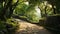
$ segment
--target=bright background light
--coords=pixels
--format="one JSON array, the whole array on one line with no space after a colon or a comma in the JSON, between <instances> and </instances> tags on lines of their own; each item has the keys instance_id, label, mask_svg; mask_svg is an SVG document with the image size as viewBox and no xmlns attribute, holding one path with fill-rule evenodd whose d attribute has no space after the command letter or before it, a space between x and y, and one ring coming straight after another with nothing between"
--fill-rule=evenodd
<instances>
[{"instance_id":1,"label":"bright background light","mask_svg":"<svg viewBox=\"0 0 60 34\"><path fill-rule=\"evenodd\" d=\"M35 8L37 16L40 17L41 17L41 11L38 7L37 5Z\"/></svg>"}]
</instances>

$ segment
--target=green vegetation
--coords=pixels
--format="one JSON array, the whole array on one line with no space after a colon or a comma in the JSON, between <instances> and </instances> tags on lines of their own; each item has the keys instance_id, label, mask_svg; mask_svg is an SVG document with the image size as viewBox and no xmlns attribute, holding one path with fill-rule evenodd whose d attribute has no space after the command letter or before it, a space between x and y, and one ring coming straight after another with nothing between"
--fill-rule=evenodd
<instances>
[{"instance_id":1,"label":"green vegetation","mask_svg":"<svg viewBox=\"0 0 60 34\"><path fill-rule=\"evenodd\" d=\"M19 25L17 25L19 24L11 19L8 19L7 22L1 21L0 22L0 33L3 34L14 34L16 30L17 30Z\"/></svg>"},{"instance_id":2,"label":"green vegetation","mask_svg":"<svg viewBox=\"0 0 60 34\"><path fill-rule=\"evenodd\" d=\"M54 26L56 26L56 25L53 25L53 24L56 24L57 22L60 22L58 19L60 19L60 0L0 0L0 32L1 34L7 34L10 33L10 34L13 34L13 32L12 31L15 31L18 26L18 23L16 21L14 21L14 18L16 18L16 19L21 19L32 23L36 23L37 25L41 25L47 27L47 26L51 28L52 27L55 28ZM58 26L58 28L60 28L60 26ZM60 23L57 24L57 25L59 24L60 25ZM53 26L51 26L51 24L52 24ZM49 20L51 18L51 20ZM7 25L8 27L6 27ZM56 29L57 29L57 26ZM54 20L56 20L54 21ZM52 23L50 24L50 23ZM12 27L10 28L10 27ZM7 30L7 29L9 29ZM12 29L10 30L10 29ZM54 16L54 17L53 17ZM48 20L49 20L49 21ZM53 20L53 21L52 21ZM58 21L57 21L58 20ZM50 21L50 22L49 22ZM55 21L56 21L56 22ZM48 24L48 25L47 25ZM50 25L49 25L50 24ZM51 27L50 26L51 26ZM59 29L60 30L60 29ZM5 33L6 32L6 33Z\"/></svg>"}]
</instances>

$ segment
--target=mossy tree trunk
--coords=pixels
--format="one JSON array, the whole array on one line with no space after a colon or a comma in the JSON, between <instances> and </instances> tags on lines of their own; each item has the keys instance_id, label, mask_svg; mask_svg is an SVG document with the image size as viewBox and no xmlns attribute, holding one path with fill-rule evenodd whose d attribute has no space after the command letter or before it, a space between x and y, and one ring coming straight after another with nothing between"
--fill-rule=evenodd
<instances>
[{"instance_id":1,"label":"mossy tree trunk","mask_svg":"<svg viewBox=\"0 0 60 34\"><path fill-rule=\"evenodd\" d=\"M13 3L12 0L5 0L5 1L2 0L1 4L2 2L2 5L4 1L4 4L4 5L1 11L0 18L2 20L6 20L6 19L11 17L13 13L13 11L16 7L19 1L20 0L17 0L17 2L13 4L11 3Z\"/></svg>"}]
</instances>

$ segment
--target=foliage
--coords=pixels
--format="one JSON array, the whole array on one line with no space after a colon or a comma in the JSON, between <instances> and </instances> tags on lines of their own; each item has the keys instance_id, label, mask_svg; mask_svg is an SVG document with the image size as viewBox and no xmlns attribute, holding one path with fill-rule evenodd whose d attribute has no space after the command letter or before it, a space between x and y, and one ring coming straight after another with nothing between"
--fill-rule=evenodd
<instances>
[{"instance_id":1,"label":"foliage","mask_svg":"<svg viewBox=\"0 0 60 34\"><path fill-rule=\"evenodd\" d=\"M18 28L17 25L18 27L18 23L15 21L14 21L13 17L12 19L8 19L11 18L12 15L15 14L13 15L18 15L20 17L24 19L24 17L26 21L27 20L33 23L35 23L40 22L38 23L39 25L42 24L42 22L46 27L55 28L58 30L60 28L60 24L58 19L60 19L60 17L59 18L57 14L59 14L59 17L60 15L60 0L0 0L0 34L12 34L16 31L14 30ZM37 12L35 8L37 6L39 8L41 13L39 15ZM43 23L45 21L45 16L46 17L47 17L46 23ZM43 19L39 16L41 16L44 17ZM28 4L25 3L28 2ZM51 18L51 19L50 20L50 18ZM47 25L45 25L45 24L46 24ZM56 26L56 24L57 24L57 25Z\"/></svg>"},{"instance_id":2,"label":"foliage","mask_svg":"<svg viewBox=\"0 0 60 34\"><path fill-rule=\"evenodd\" d=\"M38 22L39 21L39 17L37 17L37 15L35 13L37 13L37 11L35 10L35 8L33 7L38 6L40 8L41 11L41 15L42 17L45 17L50 15L52 15L56 13L56 8L55 7L57 6L54 3L55 3L55 1L52 2L50 0L28 0L27 2L29 3L29 5L27 5L23 2L22 3L19 3L19 4L14 11L15 14L19 15L19 16L26 16L28 21ZM50 2L50 3L49 2ZM53 3L53 4L52 3ZM54 5L53 5L54 4ZM34 16L34 17L33 17Z\"/></svg>"},{"instance_id":3,"label":"foliage","mask_svg":"<svg viewBox=\"0 0 60 34\"><path fill-rule=\"evenodd\" d=\"M18 0L14 3L13 0L1 0L0 4L1 6L0 17L1 20L6 20L6 18L10 18L13 13L13 11L18 3L20 1Z\"/></svg>"},{"instance_id":4,"label":"foliage","mask_svg":"<svg viewBox=\"0 0 60 34\"><path fill-rule=\"evenodd\" d=\"M28 18L25 18L29 21L34 22L39 22L39 18L41 18L37 16L37 11L34 9L36 8L31 5L27 5L24 3L20 3L16 8L14 11L14 14L16 14L20 16L24 16Z\"/></svg>"},{"instance_id":5,"label":"foliage","mask_svg":"<svg viewBox=\"0 0 60 34\"><path fill-rule=\"evenodd\" d=\"M6 23L5 21L0 21L0 34L14 34L18 27L18 26L17 22L13 22L12 19L8 19Z\"/></svg>"},{"instance_id":6,"label":"foliage","mask_svg":"<svg viewBox=\"0 0 60 34\"><path fill-rule=\"evenodd\" d=\"M52 15L56 13L59 13L59 3L58 2L59 0L54 0L52 1L52 0L16 0L16 1L15 0L10 0L8 1L8 0L1 0L1 2L0 2L0 18L1 20L6 20L6 18L10 18L12 16L13 13L19 15L19 16L26 16L27 17L27 19L30 19L31 18L31 20L35 20L34 17L32 17L33 15L32 15L32 12L33 12L33 14L34 14L36 11L35 11L35 8L33 7L38 6L40 10L41 9L40 13L41 12L41 15L42 17L45 17L49 15ZM28 5L25 4L26 2L28 2ZM28 13L30 12L30 17ZM36 14L34 15L36 17ZM37 17L36 19L38 19ZM31 17L32 17L32 18Z\"/></svg>"},{"instance_id":7,"label":"foliage","mask_svg":"<svg viewBox=\"0 0 60 34\"><path fill-rule=\"evenodd\" d=\"M54 1L50 0L45 0L49 2L48 3L52 5L55 9L56 10L55 13L58 14L60 13L59 8L60 10L59 6L60 8L60 0L52 0ZM54 7L55 6L57 7Z\"/></svg>"}]
</instances>

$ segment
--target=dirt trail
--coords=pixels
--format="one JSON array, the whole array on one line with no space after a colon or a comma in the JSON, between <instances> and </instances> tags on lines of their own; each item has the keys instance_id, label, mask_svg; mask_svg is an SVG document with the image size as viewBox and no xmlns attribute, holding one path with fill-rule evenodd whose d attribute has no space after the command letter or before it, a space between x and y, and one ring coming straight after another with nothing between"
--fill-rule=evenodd
<instances>
[{"instance_id":1,"label":"dirt trail","mask_svg":"<svg viewBox=\"0 0 60 34\"><path fill-rule=\"evenodd\" d=\"M18 22L19 20L18 24L19 22L19 28L16 33L17 34L51 34L51 32L44 28L44 27L36 25L37 24L33 24L20 20L17 19Z\"/></svg>"}]
</instances>

